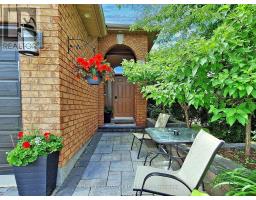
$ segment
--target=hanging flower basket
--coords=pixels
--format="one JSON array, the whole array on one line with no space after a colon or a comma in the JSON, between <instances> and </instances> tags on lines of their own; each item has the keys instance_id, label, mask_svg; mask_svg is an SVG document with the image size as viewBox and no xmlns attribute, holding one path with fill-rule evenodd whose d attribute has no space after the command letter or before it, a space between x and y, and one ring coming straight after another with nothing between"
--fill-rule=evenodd
<instances>
[{"instance_id":1,"label":"hanging flower basket","mask_svg":"<svg viewBox=\"0 0 256 200\"><path fill-rule=\"evenodd\" d=\"M102 77L97 74L97 75L93 77L89 76L86 76L85 78L87 81L89 85L99 85L101 83L102 79Z\"/></svg>"},{"instance_id":2,"label":"hanging flower basket","mask_svg":"<svg viewBox=\"0 0 256 200\"><path fill-rule=\"evenodd\" d=\"M80 78L87 80L88 84L93 85L99 85L103 79L103 81L113 80L113 70L110 66L108 62L107 64L103 58L102 54L98 54L93 57L87 60L85 58L79 57L77 59L76 72L77 74L76 75L77 79L82 79Z\"/></svg>"}]
</instances>

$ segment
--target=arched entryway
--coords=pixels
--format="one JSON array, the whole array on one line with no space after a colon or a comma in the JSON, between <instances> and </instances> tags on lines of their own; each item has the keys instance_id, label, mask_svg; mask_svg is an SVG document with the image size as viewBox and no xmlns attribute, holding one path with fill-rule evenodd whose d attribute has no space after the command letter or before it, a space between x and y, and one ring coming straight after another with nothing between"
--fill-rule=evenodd
<instances>
[{"instance_id":1,"label":"arched entryway","mask_svg":"<svg viewBox=\"0 0 256 200\"><path fill-rule=\"evenodd\" d=\"M123 76L123 69L121 64L124 59L129 60L136 60L136 56L131 48L125 45L116 44L105 54L105 58L110 64L114 69L115 75L114 81L109 83L105 84L105 107L112 109L114 118L120 118L124 117L129 118L133 118L135 110L134 93L134 85L128 82L126 77Z\"/></svg>"}]
</instances>

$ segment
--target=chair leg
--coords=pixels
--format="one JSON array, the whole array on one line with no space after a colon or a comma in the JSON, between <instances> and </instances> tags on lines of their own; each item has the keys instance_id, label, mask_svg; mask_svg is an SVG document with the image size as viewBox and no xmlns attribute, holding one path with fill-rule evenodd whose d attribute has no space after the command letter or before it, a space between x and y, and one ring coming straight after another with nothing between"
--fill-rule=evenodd
<instances>
[{"instance_id":1,"label":"chair leg","mask_svg":"<svg viewBox=\"0 0 256 200\"><path fill-rule=\"evenodd\" d=\"M147 154L144 161L144 166L145 166L148 158L152 153L153 152L151 152L147 153Z\"/></svg>"},{"instance_id":2,"label":"chair leg","mask_svg":"<svg viewBox=\"0 0 256 200\"><path fill-rule=\"evenodd\" d=\"M157 154L153 157L151 159L149 163L149 166L151 166L153 160L159 156L161 154L159 153L155 153Z\"/></svg>"},{"instance_id":3,"label":"chair leg","mask_svg":"<svg viewBox=\"0 0 256 200\"><path fill-rule=\"evenodd\" d=\"M202 190L205 191L205 185L203 181L202 182Z\"/></svg>"},{"instance_id":4,"label":"chair leg","mask_svg":"<svg viewBox=\"0 0 256 200\"><path fill-rule=\"evenodd\" d=\"M172 160L171 156L169 157L168 170L169 170L171 166Z\"/></svg>"},{"instance_id":5,"label":"chair leg","mask_svg":"<svg viewBox=\"0 0 256 200\"><path fill-rule=\"evenodd\" d=\"M131 148L132 151L134 143L135 137L136 136L133 136L133 137Z\"/></svg>"},{"instance_id":6,"label":"chair leg","mask_svg":"<svg viewBox=\"0 0 256 200\"><path fill-rule=\"evenodd\" d=\"M138 160L139 158L139 156L141 151L143 140L142 138L140 141L140 145L137 157Z\"/></svg>"}]
</instances>

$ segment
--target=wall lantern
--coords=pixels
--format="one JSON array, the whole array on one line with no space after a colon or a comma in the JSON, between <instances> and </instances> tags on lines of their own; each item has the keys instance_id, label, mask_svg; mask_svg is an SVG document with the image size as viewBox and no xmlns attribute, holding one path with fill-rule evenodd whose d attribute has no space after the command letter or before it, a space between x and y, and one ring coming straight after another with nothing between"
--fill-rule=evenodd
<instances>
[{"instance_id":1,"label":"wall lantern","mask_svg":"<svg viewBox=\"0 0 256 200\"><path fill-rule=\"evenodd\" d=\"M116 36L116 40L117 44L123 44L124 42L124 34L117 34Z\"/></svg>"},{"instance_id":2,"label":"wall lantern","mask_svg":"<svg viewBox=\"0 0 256 200\"><path fill-rule=\"evenodd\" d=\"M24 24L20 24L19 28L18 29L18 49L19 53L29 56L38 56L39 54L39 46L37 40L36 23L34 19L35 18L30 17L30 21Z\"/></svg>"}]
</instances>

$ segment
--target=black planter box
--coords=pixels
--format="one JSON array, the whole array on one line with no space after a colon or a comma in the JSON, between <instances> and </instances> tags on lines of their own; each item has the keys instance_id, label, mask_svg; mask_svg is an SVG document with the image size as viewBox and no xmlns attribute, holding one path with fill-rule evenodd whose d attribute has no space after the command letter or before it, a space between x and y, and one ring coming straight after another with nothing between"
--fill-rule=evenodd
<instances>
[{"instance_id":1,"label":"black planter box","mask_svg":"<svg viewBox=\"0 0 256 200\"><path fill-rule=\"evenodd\" d=\"M104 123L110 123L111 121L112 113L104 113Z\"/></svg>"},{"instance_id":2,"label":"black planter box","mask_svg":"<svg viewBox=\"0 0 256 200\"><path fill-rule=\"evenodd\" d=\"M23 167L13 167L18 190L20 196L47 196L51 194L56 187L56 183L58 166L59 156L59 152L55 152L47 156L43 156L39 157L37 161L33 163Z\"/></svg>"}]
</instances>

